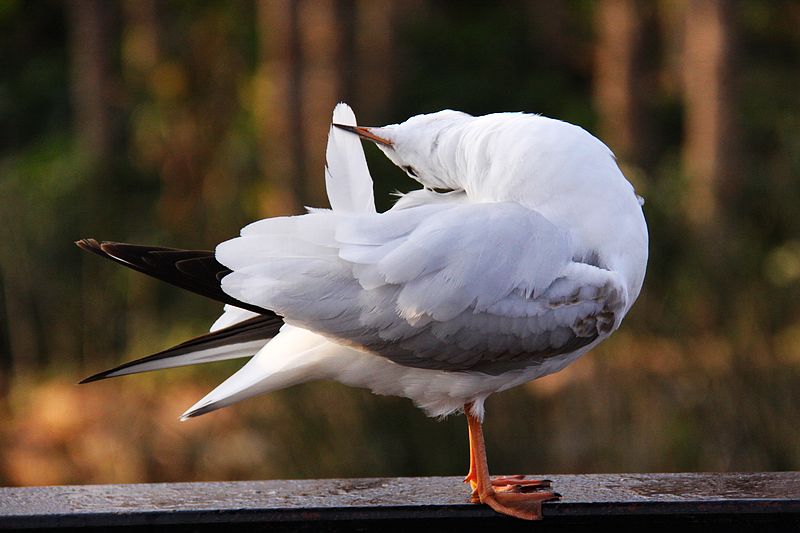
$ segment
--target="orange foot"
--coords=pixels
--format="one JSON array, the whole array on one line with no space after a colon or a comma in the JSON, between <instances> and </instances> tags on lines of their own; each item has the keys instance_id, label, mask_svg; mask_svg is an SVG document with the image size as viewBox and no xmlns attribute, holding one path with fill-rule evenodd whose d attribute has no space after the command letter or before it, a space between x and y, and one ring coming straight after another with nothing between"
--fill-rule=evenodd
<instances>
[{"instance_id":1,"label":"orange foot","mask_svg":"<svg viewBox=\"0 0 800 533\"><path fill-rule=\"evenodd\" d=\"M528 479L523 475L514 475L495 478L491 480L491 485L496 492L504 492L525 493L536 492L542 489L550 489L552 481L545 479ZM479 503L480 499L478 495L477 483L474 474L469 474L463 481L470 484L473 490L471 497L471 503Z\"/></svg>"},{"instance_id":2,"label":"orange foot","mask_svg":"<svg viewBox=\"0 0 800 533\"><path fill-rule=\"evenodd\" d=\"M501 492L491 490L479 496L480 503L487 504L495 511L518 518L528 520L542 520L542 502L561 498L560 495L551 491L545 491L529 492L525 493L509 491Z\"/></svg>"},{"instance_id":3,"label":"orange foot","mask_svg":"<svg viewBox=\"0 0 800 533\"><path fill-rule=\"evenodd\" d=\"M549 489L552 483L548 480L527 479L523 476L511 476L492 479L489 473L481 422L471 411L472 404L467 403L464 407L469 429L470 455L470 469L464 481L472 486L471 502L487 504L497 512L522 519L531 520L542 520L542 502L557 499L561 496Z\"/></svg>"},{"instance_id":4,"label":"orange foot","mask_svg":"<svg viewBox=\"0 0 800 533\"><path fill-rule=\"evenodd\" d=\"M523 475L515 475L513 476L508 476L495 478L491 480L491 484L497 491L528 492L544 488L550 488L552 481L545 479L528 479Z\"/></svg>"}]
</instances>

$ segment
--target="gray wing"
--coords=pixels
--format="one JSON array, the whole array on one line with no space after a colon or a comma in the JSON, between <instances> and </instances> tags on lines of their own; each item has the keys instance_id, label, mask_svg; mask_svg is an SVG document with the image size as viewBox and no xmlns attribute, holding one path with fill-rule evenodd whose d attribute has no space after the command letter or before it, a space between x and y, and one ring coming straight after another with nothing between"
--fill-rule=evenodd
<instances>
[{"instance_id":1,"label":"gray wing","mask_svg":"<svg viewBox=\"0 0 800 533\"><path fill-rule=\"evenodd\" d=\"M233 271L223 279L223 290L236 299L275 310L292 323L323 334L343 343L377 354L405 366L458 371L467 370L495 373L536 364L547 358L580 350L615 329L625 308L624 293L617 274L590 264L573 261L574 251L570 236L537 212L511 202L505 203L425 205L378 214L349 215L324 210L293 219L292 224L263 221L243 231L242 237L221 244L216 257ZM275 244L277 234L294 246Z\"/></svg>"}]
</instances>

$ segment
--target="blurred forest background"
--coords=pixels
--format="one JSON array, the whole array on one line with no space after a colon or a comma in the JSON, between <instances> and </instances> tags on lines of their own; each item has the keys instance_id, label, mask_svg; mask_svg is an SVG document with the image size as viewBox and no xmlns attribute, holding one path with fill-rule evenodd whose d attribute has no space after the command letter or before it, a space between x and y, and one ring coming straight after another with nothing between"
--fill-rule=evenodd
<instances>
[{"instance_id":1,"label":"blurred forest background","mask_svg":"<svg viewBox=\"0 0 800 533\"><path fill-rule=\"evenodd\" d=\"M476 114L498 111L533 111L582 125L608 143L642 196L652 240L646 287L620 331L591 354L559 374L493 397L488 401L487 436L493 472L800 470L800 12L797 1L743 0L470 2L359 0L168 1L146 0L0 1L0 485L231 479L463 474L467 468L466 424L461 416L434 422L403 399L378 397L331 383L310 384L249 401L182 424L176 417L240 365L237 361L117 379L85 386L74 385L84 376L205 332L221 307L82 252L71 243L81 237L209 249L259 217L302 212L302 205L325 206L323 162L330 113L338 100L352 103L363 125L380 125L448 107ZM390 190L416 187L370 146L366 147L381 207L390 206Z\"/></svg>"}]
</instances>

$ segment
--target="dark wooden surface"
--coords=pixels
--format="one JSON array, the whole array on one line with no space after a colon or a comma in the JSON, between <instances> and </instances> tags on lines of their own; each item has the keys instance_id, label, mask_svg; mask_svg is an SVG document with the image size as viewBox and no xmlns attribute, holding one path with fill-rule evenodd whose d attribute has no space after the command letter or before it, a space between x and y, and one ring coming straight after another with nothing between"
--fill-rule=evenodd
<instances>
[{"instance_id":1,"label":"dark wooden surface","mask_svg":"<svg viewBox=\"0 0 800 533\"><path fill-rule=\"evenodd\" d=\"M544 504L544 521L531 523L499 516L486 507L467 503L468 489L458 478L407 478L144 484L0 488L0 529L19 530L69 531L77 528L104 531L114 528L126 531L286 531L298 530L357 531L392 530L419 531L460 529L469 531L501 526L506 530L571 531L593 531L603 527L634 531L755 531L800 531L800 472L779 473L625 474L548 476L563 500Z\"/></svg>"}]
</instances>

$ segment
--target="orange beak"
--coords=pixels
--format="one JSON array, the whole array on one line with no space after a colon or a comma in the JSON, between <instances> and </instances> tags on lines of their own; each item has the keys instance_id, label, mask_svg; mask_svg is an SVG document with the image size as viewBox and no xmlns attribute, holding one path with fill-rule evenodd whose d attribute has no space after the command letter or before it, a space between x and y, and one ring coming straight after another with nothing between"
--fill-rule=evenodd
<instances>
[{"instance_id":1,"label":"orange beak","mask_svg":"<svg viewBox=\"0 0 800 533\"><path fill-rule=\"evenodd\" d=\"M393 145L392 141L381 137L373 133L372 132L370 127L366 127L352 126L333 123L332 125L343 130L356 134L362 138L390 147L394 146Z\"/></svg>"}]
</instances>

